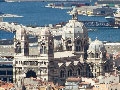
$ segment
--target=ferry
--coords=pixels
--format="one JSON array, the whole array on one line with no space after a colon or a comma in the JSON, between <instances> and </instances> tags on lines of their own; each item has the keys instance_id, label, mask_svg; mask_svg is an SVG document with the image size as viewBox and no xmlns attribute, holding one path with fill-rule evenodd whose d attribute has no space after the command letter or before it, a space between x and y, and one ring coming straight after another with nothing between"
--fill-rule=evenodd
<instances>
[{"instance_id":1,"label":"ferry","mask_svg":"<svg viewBox=\"0 0 120 90\"><path fill-rule=\"evenodd\" d=\"M115 17L113 16L106 16L105 19L112 25L116 24L115 23Z\"/></svg>"},{"instance_id":2,"label":"ferry","mask_svg":"<svg viewBox=\"0 0 120 90\"><path fill-rule=\"evenodd\" d=\"M63 3L49 3L48 5L47 3L47 6L44 7L56 8L60 8L64 6Z\"/></svg>"},{"instance_id":3,"label":"ferry","mask_svg":"<svg viewBox=\"0 0 120 90\"><path fill-rule=\"evenodd\" d=\"M3 17L24 17L22 16L11 14L4 14L0 16Z\"/></svg>"}]
</instances>

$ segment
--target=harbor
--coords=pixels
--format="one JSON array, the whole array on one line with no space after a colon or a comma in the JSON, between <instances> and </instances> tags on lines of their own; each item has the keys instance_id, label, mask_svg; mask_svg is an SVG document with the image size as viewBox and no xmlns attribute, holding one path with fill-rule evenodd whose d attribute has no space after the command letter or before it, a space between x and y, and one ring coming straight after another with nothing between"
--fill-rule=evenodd
<instances>
[{"instance_id":1,"label":"harbor","mask_svg":"<svg viewBox=\"0 0 120 90\"><path fill-rule=\"evenodd\" d=\"M117 12L119 12L119 8L114 8L116 9L115 15L111 16L112 9L105 6L103 7L95 6L93 7L82 3L76 4L70 3L71 8L65 7L64 8L65 4L55 4L51 6L49 2L23 2L2 2L0 10L3 13L0 18L0 63L0 79L1 81L0 88L15 90L60 90L93 90L100 89L104 86L106 90L120 89L120 57L119 59L120 53L120 39L119 16ZM107 88L106 85L112 86Z\"/></svg>"}]
</instances>

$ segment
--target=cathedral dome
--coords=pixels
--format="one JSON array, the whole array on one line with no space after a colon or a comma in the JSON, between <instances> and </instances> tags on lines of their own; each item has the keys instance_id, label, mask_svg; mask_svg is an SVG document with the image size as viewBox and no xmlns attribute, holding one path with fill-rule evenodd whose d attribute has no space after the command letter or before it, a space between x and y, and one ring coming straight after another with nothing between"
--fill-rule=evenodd
<instances>
[{"instance_id":1,"label":"cathedral dome","mask_svg":"<svg viewBox=\"0 0 120 90\"><path fill-rule=\"evenodd\" d=\"M83 25L83 23L79 22L76 20L69 20L69 21L66 25L66 27L71 27L69 28L78 27L82 27Z\"/></svg>"},{"instance_id":2,"label":"cathedral dome","mask_svg":"<svg viewBox=\"0 0 120 90\"><path fill-rule=\"evenodd\" d=\"M87 35L87 29L84 25L84 24L76 20L69 20L69 21L63 28L64 33L79 33Z\"/></svg>"},{"instance_id":3,"label":"cathedral dome","mask_svg":"<svg viewBox=\"0 0 120 90\"><path fill-rule=\"evenodd\" d=\"M95 41L91 42L91 45L90 43L88 51L91 52L92 50L92 52L105 50L104 45L101 40L100 42L97 38Z\"/></svg>"}]
</instances>

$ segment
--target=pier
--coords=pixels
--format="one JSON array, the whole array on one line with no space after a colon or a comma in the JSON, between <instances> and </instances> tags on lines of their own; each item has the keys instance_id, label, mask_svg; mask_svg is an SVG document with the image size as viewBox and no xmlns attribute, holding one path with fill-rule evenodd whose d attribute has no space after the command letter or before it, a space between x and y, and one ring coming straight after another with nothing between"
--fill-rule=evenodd
<instances>
[{"instance_id":1,"label":"pier","mask_svg":"<svg viewBox=\"0 0 120 90\"><path fill-rule=\"evenodd\" d=\"M30 27L22 26L24 25L19 25L15 23L1 22L0 23L0 29L3 30L8 31L13 33L17 31L18 30L22 29L26 30L27 34L34 35L32 36L36 36L40 33L38 33L41 28L39 27L34 28Z\"/></svg>"}]
</instances>

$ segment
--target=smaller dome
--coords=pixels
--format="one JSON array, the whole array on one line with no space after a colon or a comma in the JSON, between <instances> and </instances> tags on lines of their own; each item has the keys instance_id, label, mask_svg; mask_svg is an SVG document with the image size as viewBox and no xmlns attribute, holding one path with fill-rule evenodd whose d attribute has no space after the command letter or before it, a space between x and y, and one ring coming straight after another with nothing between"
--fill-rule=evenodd
<instances>
[{"instance_id":1,"label":"smaller dome","mask_svg":"<svg viewBox=\"0 0 120 90\"><path fill-rule=\"evenodd\" d=\"M90 43L88 51L90 52L93 51L91 52L99 51L103 50L103 47L105 51L104 45L101 40L100 42L97 38L95 41L91 42L91 45Z\"/></svg>"}]
</instances>

